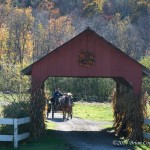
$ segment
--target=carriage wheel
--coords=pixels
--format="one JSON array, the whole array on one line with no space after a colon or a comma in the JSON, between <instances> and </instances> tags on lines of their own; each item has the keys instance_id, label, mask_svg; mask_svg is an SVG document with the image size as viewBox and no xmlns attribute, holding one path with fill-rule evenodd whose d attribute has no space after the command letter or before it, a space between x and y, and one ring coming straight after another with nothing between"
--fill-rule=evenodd
<instances>
[{"instance_id":1,"label":"carriage wheel","mask_svg":"<svg viewBox=\"0 0 150 150\"><path fill-rule=\"evenodd\" d=\"M47 110L47 119L49 115L48 111Z\"/></svg>"},{"instance_id":2,"label":"carriage wheel","mask_svg":"<svg viewBox=\"0 0 150 150\"><path fill-rule=\"evenodd\" d=\"M55 109L54 111L54 105L52 105L52 120L54 117L54 113Z\"/></svg>"},{"instance_id":3,"label":"carriage wheel","mask_svg":"<svg viewBox=\"0 0 150 150\"><path fill-rule=\"evenodd\" d=\"M47 119L49 116L50 111L51 113L51 106L52 108L51 104L48 105L47 114Z\"/></svg>"},{"instance_id":4,"label":"carriage wheel","mask_svg":"<svg viewBox=\"0 0 150 150\"><path fill-rule=\"evenodd\" d=\"M70 116L71 118L72 120L72 112Z\"/></svg>"}]
</instances>

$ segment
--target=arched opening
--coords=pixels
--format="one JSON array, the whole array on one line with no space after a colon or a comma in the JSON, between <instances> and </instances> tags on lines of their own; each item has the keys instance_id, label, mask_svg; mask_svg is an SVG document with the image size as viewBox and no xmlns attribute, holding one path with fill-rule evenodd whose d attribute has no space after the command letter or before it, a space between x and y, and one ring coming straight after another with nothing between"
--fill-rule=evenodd
<instances>
[{"instance_id":1,"label":"arched opening","mask_svg":"<svg viewBox=\"0 0 150 150\"><path fill-rule=\"evenodd\" d=\"M62 92L70 92L72 93L74 97L74 101L84 100L89 102L91 101L96 102L100 102L109 101L112 90L115 88L115 83L112 79L106 78L82 78L60 77L50 77L44 82L45 84L45 89L51 97L56 88L60 88Z\"/></svg>"},{"instance_id":2,"label":"arched opening","mask_svg":"<svg viewBox=\"0 0 150 150\"><path fill-rule=\"evenodd\" d=\"M137 140L137 136L139 141L142 139L141 134L142 136L142 119L140 123L138 118L143 118L143 115L141 109L140 96L136 97L136 95L134 94L132 86L126 81L122 78L120 77L116 77L112 79L115 81L116 85L116 89L113 94L114 94L112 98L113 108L114 122L114 126L116 130L116 134L118 135L123 134L125 133L128 137L132 139ZM38 103L38 107L32 109L39 112L38 114L34 113L33 116L33 123L36 130L39 126L36 120L40 119L40 114L43 119L39 124L43 124L40 126L42 132L42 129L44 134L45 126L45 110L44 106L46 102L45 92L44 87L44 82L43 82L40 90L35 91L35 97L32 98L35 99L33 106L35 106L37 102L42 102L40 103L42 104ZM59 80L58 82L59 77L53 78L55 77L51 77L51 81L52 89L55 89L55 87L61 87L65 92L65 89L63 89L61 84L59 84ZM85 79L91 79L91 80L95 79L97 80L102 78L78 78L76 79L81 79L82 81ZM134 110L139 110L135 112L136 116L132 113L130 112ZM66 89L67 92L72 92L72 90L70 89ZM87 96L84 92L83 98L87 97ZM70 80L76 78L67 78L69 77L65 78ZM134 120L128 118L133 118L133 114L134 116ZM137 130L138 128L138 132L135 132L134 129ZM42 135L35 135L33 136L38 136L40 137ZM51 82L48 79L47 77L47 82ZM111 92L112 88L107 94ZM108 95L107 95L107 99L109 99ZM36 132L34 130L33 134ZM114 88L114 85L111 87ZM62 79L62 77L59 78ZM105 94L107 93L102 93ZM137 128L134 127L136 126Z\"/></svg>"}]
</instances>

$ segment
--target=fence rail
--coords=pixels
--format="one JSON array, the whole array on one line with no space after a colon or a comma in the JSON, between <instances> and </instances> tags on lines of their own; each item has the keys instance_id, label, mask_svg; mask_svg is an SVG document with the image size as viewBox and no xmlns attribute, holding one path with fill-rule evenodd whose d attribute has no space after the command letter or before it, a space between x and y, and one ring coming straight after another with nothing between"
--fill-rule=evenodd
<instances>
[{"instance_id":1,"label":"fence rail","mask_svg":"<svg viewBox=\"0 0 150 150\"><path fill-rule=\"evenodd\" d=\"M150 133L148 133L144 132L143 134L144 138L150 139ZM144 120L144 124L147 125L147 124L150 125L150 119L146 119L146 117Z\"/></svg>"},{"instance_id":2,"label":"fence rail","mask_svg":"<svg viewBox=\"0 0 150 150\"><path fill-rule=\"evenodd\" d=\"M18 141L28 138L30 135L30 133L29 132L21 134L18 134L18 125L23 124L30 122L30 117L27 117L25 118L14 119L10 118L0 118L0 124L13 125L14 125L14 135L0 135L0 141L13 141L14 143L14 148L18 148Z\"/></svg>"}]
</instances>

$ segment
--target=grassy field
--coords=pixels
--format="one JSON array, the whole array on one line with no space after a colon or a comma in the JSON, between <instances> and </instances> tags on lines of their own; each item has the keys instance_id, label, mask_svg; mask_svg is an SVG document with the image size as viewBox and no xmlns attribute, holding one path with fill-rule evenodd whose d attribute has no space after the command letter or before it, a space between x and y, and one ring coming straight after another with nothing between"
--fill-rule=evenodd
<instances>
[{"instance_id":1,"label":"grassy field","mask_svg":"<svg viewBox=\"0 0 150 150\"><path fill-rule=\"evenodd\" d=\"M75 104L73 110L73 115L76 117L97 121L113 121L113 111L110 103L89 103L83 102L85 103L78 102L76 103Z\"/></svg>"}]
</instances>

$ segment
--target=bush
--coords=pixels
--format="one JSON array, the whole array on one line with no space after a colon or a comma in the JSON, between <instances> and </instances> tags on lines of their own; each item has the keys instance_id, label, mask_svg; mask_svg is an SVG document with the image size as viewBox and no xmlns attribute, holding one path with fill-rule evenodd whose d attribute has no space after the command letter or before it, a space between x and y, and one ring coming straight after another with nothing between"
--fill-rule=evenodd
<instances>
[{"instance_id":1,"label":"bush","mask_svg":"<svg viewBox=\"0 0 150 150\"><path fill-rule=\"evenodd\" d=\"M18 101L20 102L13 102L6 106L4 106L3 112L4 118L19 118L28 117L29 115L29 102L27 101L20 101L22 102Z\"/></svg>"},{"instance_id":2,"label":"bush","mask_svg":"<svg viewBox=\"0 0 150 150\"><path fill-rule=\"evenodd\" d=\"M27 101L22 101L20 102L13 102L8 105L3 107L3 109L2 113L4 118L20 118L29 117L29 102ZM14 130L13 125L1 125L0 129L0 133L2 134L9 135L13 134ZM29 131L29 124L30 126L29 122L28 124L19 125L19 127L18 132L21 133Z\"/></svg>"}]
</instances>

